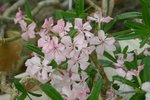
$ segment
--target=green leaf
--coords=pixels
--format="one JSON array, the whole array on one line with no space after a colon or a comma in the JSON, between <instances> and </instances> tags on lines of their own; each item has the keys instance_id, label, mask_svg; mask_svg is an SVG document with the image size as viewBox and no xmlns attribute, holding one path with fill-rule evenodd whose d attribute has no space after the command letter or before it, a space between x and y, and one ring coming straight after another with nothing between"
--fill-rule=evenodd
<instances>
[{"instance_id":1,"label":"green leaf","mask_svg":"<svg viewBox=\"0 0 150 100\"><path fill-rule=\"evenodd\" d=\"M53 66L55 68L59 67L58 66L55 60L52 60L50 64L50 66Z\"/></svg>"},{"instance_id":2,"label":"green leaf","mask_svg":"<svg viewBox=\"0 0 150 100\"><path fill-rule=\"evenodd\" d=\"M123 54L126 54L128 50L129 46L127 45L123 50Z\"/></svg>"},{"instance_id":3,"label":"green leaf","mask_svg":"<svg viewBox=\"0 0 150 100\"><path fill-rule=\"evenodd\" d=\"M93 88L93 89L90 96L89 96L88 100L99 100L99 96L102 85L102 80L100 79L98 79L94 87Z\"/></svg>"},{"instance_id":4,"label":"green leaf","mask_svg":"<svg viewBox=\"0 0 150 100\"><path fill-rule=\"evenodd\" d=\"M127 40L132 39L145 37L145 34L141 33L142 34L136 34L133 32L129 34L127 34L116 36L117 41L118 40Z\"/></svg>"},{"instance_id":5,"label":"green leaf","mask_svg":"<svg viewBox=\"0 0 150 100\"><path fill-rule=\"evenodd\" d=\"M116 22L116 20L112 20L112 21L106 24L104 28L105 33L106 33L113 27Z\"/></svg>"},{"instance_id":6,"label":"green leaf","mask_svg":"<svg viewBox=\"0 0 150 100\"><path fill-rule=\"evenodd\" d=\"M67 12L61 11L63 12L60 12L63 17L66 18L76 18L76 13L74 12Z\"/></svg>"},{"instance_id":7,"label":"green leaf","mask_svg":"<svg viewBox=\"0 0 150 100\"><path fill-rule=\"evenodd\" d=\"M145 100L145 94L141 93L137 93L133 95L130 99L131 100Z\"/></svg>"},{"instance_id":8,"label":"green leaf","mask_svg":"<svg viewBox=\"0 0 150 100\"><path fill-rule=\"evenodd\" d=\"M113 63L113 62L106 60L100 59L99 62L105 67L110 67L114 68Z\"/></svg>"},{"instance_id":9,"label":"green leaf","mask_svg":"<svg viewBox=\"0 0 150 100\"><path fill-rule=\"evenodd\" d=\"M144 63L144 68L142 72L142 76L141 76L143 81L146 82L146 81L150 81L150 56L147 56L143 58L142 63L143 65Z\"/></svg>"},{"instance_id":10,"label":"green leaf","mask_svg":"<svg viewBox=\"0 0 150 100\"><path fill-rule=\"evenodd\" d=\"M124 64L128 70L134 69L135 68L133 64L131 62L125 61Z\"/></svg>"},{"instance_id":11,"label":"green leaf","mask_svg":"<svg viewBox=\"0 0 150 100\"><path fill-rule=\"evenodd\" d=\"M149 39L149 37L144 39L140 42L140 48L141 48L146 44Z\"/></svg>"},{"instance_id":12,"label":"green leaf","mask_svg":"<svg viewBox=\"0 0 150 100\"><path fill-rule=\"evenodd\" d=\"M142 14L143 18L145 24L150 27L150 17L149 8L145 6L143 6Z\"/></svg>"},{"instance_id":13,"label":"green leaf","mask_svg":"<svg viewBox=\"0 0 150 100\"><path fill-rule=\"evenodd\" d=\"M34 52L42 56L44 56L44 54L41 50L41 49L37 47L32 44L26 44L25 47Z\"/></svg>"},{"instance_id":14,"label":"green leaf","mask_svg":"<svg viewBox=\"0 0 150 100\"><path fill-rule=\"evenodd\" d=\"M75 0L75 8L77 16L78 16L83 13L84 13L84 0Z\"/></svg>"},{"instance_id":15,"label":"green leaf","mask_svg":"<svg viewBox=\"0 0 150 100\"><path fill-rule=\"evenodd\" d=\"M120 76L116 75L117 76L113 76L113 80L116 80L122 82L124 84L126 84L130 86L136 88L134 87L138 87L138 85L124 78Z\"/></svg>"},{"instance_id":16,"label":"green leaf","mask_svg":"<svg viewBox=\"0 0 150 100\"><path fill-rule=\"evenodd\" d=\"M28 18L29 18L33 20L33 17L31 11L30 5L28 1L29 0L26 0L25 5L25 12Z\"/></svg>"},{"instance_id":17,"label":"green leaf","mask_svg":"<svg viewBox=\"0 0 150 100\"><path fill-rule=\"evenodd\" d=\"M137 29L146 29L149 28L145 25L141 23L136 22L127 20L127 21L124 22L127 27Z\"/></svg>"},{"instance_id":18,"label":"green leaf","mask_svg":"<svg viewBox=\"0 0 150 100\"><path fill-rule=\"evenodd\" d=\"M105 51L104 52L104 56L108 58L110 60L114 62L118 61L112 56L112 55Z\"/></svg>"},{"instance_id":19,"label":"green leaf","mask_svg":"<svg viewBox=\"0 0 150 100\"><path fill-rule=\"evenodd\" d=\"M24 87L21 83L18 83L20 82L16 80L15 79L14 84L17 89L18 90L23 93L27 93L27 92Z\"/></svg>"},{"instance_id":20,"label":"green leaf","mask_svg":"<svg viewBox=\"0 0 150 100\"><path fill-rule=\"evenodd\" d=\"M47 84L43 84L42 83L41 88L46 94L48 96L53 100L63 100L62 96L60 94L56 89L55 91L55 87L54 89L51 85ZM60 82L60 84L61 84L61 83Z\"/></svg>"},{"instance_id":21,"label":"green leaf","mask_svg":"<svg viewBox=\"0 0 150 100\"><path fill-rule=\"evenodd\" d=\"M122 20L132 18L141 18L142 16L143 15L139 12L125 12L127 13L123 13L116 16L115 17L116 20Z\"/></svg>"},{"instance_id":22,"label":"green leaf","mask_svg":"<svg viewBox=\"0 0 150 100\"><path fill-rule=\"evenodd\" d=\"M26 96L27 98L27 93L23 93L19 96L18 96L17 100L25 100Z\"/></svg>"},{"instance_id":23,"label":"green leaf","mask_svg":"<svg viewBox=\"0 0 150 100\"><path fill-rule=\"evenodd\" d=\"M35 93L28 91L28 93L32 95L37 97L41 97L43 95Z\"/></svg>"},{"instance_id":24,"label":"green leaf","mask_svg":"<svg viewBox=\"0 0 150 100\"><path fill-rule=\"evenodd\" d=\"M112 21L105 25L104 30L106 32L107 32L113 27L115 23L121 20L123 20L131 18L141 18L142 16L143 15L139 12L125 12L127 13L123 13L116 16L114 18Z\"/></svg>"}]
</instances>

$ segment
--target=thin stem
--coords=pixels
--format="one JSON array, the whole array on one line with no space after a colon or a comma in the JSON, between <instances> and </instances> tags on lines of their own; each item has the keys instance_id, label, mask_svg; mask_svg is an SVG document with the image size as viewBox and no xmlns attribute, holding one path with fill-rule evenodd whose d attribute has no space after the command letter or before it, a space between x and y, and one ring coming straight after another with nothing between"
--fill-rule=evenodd
<instances>
[{"instance_id":1,"label":"thin stem","mask_svg":"<svg viewBox=\"0 0 150 100\"><path fill-rule=\"evenodd\" d=\"M99 63L97 60L97 58L96 51L94 51L90 56L90 58L94 65L98 70L98 72L101 77L103 81L102 90L101 91L101 95L103 99L104 100L106 99L106 92L109 88L110 90L110 82L107 77L106 73L104 71L104 67L100 64Z\"/></svg>"},{"instance_id":2,"label":"thin stem","mask_svg":"<svg viewBox=\"0 0 150 100\"><path fill-rule=\"evenodd\" d=\"M101 12L102 11L100 7L97 5L91 0L86 0L89 4L90 5L94 8L96 9L94 10L97 10Z\"/></svg>"}]
</instances>

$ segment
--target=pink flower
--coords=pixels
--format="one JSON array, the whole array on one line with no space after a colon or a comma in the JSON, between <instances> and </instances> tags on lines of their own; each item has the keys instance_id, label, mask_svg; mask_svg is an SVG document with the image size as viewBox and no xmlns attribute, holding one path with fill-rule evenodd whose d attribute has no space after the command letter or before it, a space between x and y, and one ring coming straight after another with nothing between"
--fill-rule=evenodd
<instances>
[{"instance_id":1,"label":"pink flower","mask_svg":"<svg viewBox=\"0 0 150 100\"><path fill-rule=\"evenodd\" d=\"M88 97L90 93L90 91L85 81L83 84L74 84L73 86L73 90L76 98L80 100L87 100Z\"/></svg>"},{"instance_id":2,"label":"pink flower","mask_svg":"<svg viewBox=\"0 0 150 100\"><path fill-rule=\"evenodd\" d=\"M50 60L50 61L54 59L57 63L58 64L62 63L61 62L66 60L66 57L64 53L62 52L64 52L64 48L65 48L63 44L59 43L58 42L58 38L56 37L52 37L52 40L49 40L49 42L43 45L43 50L45 51L43 51L45 54L46 59Z\"/></svg>"},{"instance_id":3,"label":"pink flower","mask_svg":"<svg viewBox=\"0 0 150 100\"><path fill-rule=\"evenodd\" d=\"M79 65L81 69L84 70L87 68L90 63L88 62L89 58L83 53L80 54L80 52L76 52L75 54L76 55L72 57L68 62L68 70L71 70L73 72L78 72L78 71Z\"/></svg>"},{"instance_id":4,"label":"pink flower","mask_svg":"<svg viewBox=\"0 0 150 100\"><path fill-rule=\"evenodd\" d=\"M48 19L46 18L43 25L42 24L42 28L46 31L48 31L52 32L52 26L54 25L54 21L52 17L51 17Z\"/></svg>"},{"instance_id":5,"label":"pink flower","mask_svg":"<svg viewBox=\"0 0 150 100\"><path fill-rule=\"evenodd\" d=\"M92 28L90 24L88 23L90 22L87 22L83 24L82 19L78 18L76 18L75 21L75 27L74 25L75 29L77 29L79 33L85 33L85 36L88 37L93 37L94 35L89 31L92 30Z\"/></svg>"},{"instance_id":6,"label":"pink flower","mask_svg":"<svg viewBox=\"0 0 150 100\"><path fill-rule=\"evenodd\" d=\"M36 26L35 22L33 22L29 25L27 27L27 23L23 20L22 19L19 23L23 32L21 36L23 39L27 41L31 38L35 38L35 31L34 30Z\"/></svg>"},{"instance_id":7,"label":"pink flower","mask_svg":"<svg viewBox=\"0 0 150 100\"><path fill-rule=\"evenodd\" d=\"M15 24L19 23L22 19L23 21L24 15L23 17L23 13L20 8L18 8L18 12L16 14L16 18L14 20Z\"/></svg>"},{"instance_id":8,"label":"pink flower","mask_svg":"<svg viewBox=\"0 0 150 100\"><path fill-rule=\"evenodd\" d=\"M54 32L59 33L59 36L62 37L66 35L67 33L68 35L68 31L69 33L71 26L72 28L72 24L68 22L67 21L66 26L64 21L65 20L61 19L59 21L58 19L57 25L54 26L53 29Z\"/></svg>"},{"instance_id":9,"label":"pink flower","mask_svg":"<svg viewBox=\"0 0 150 100\"><path fill-rule=\"evenodd\" d=\"M96 21L98 23L104 22L107 23L111 21L112 19L112 18L108 16L109 17L104 17L102 16L102 12L97 12L99 11L95 12L93 17L88 16L87 19L89 20Z\"/></svg>"},{"instance_id":10,"label":"pink flower","mask_svg":"<svg viewBox=\"0 0 150 100\"><path fill-rule=\"evenodd\" d=\"M110 51L115 51L116 49L115 45L114 44L115 40L112 36L111 38L106 38L105 34L103 30L100 30L98 33L98 37L94 37L90 40L90 44L92 44L97 45L96 50L96 51L99 55L103 55L105 49L109 50Z\"/></svg>"},{"instance_id":11,"label":"pink flower","mask_svg":"<svg viewBox=\"0 0 150 100\"><path fill-rule=\"evenodd\" d=\"M117 54L118 57L117 62L118 63L114 63L112 64L118 68L123 68L124 65L123 65L125 61L131 62L133 59L133 54L131 53L129 54L128 54L126 58L124 58L124 54Z\"/></svg>"},{"instance_id":12,"label":"pink flower","mask_svg":"<svg viewBox=\"0 0 150 100\"><path fill-rule=\"evenodd\" d=\"M135 77L139 76L140 72L144 69L144 65L140 65L142 66L139 66L137 70L131 70L127 73L130 73L132 75L137 76Z\"/></svg>"},{"instance_id":13,"label":"pink flower","mask_svg":"<svg viewBox=\"0 0 150 100\"><path fill-rule=\"evenodd\" d=\"M41 59L37 56L33 57L32 58L27 60L25 64L27 67L26 72L31 76L36 78L43 83L45 83L50 80L50 76L51 74L54 70L53 71L52 66L50 66L46 65L50 62L46 60L46 59L41 62Z\"/></svg>"},{"instance_id":14,"label":"pink flower","mask_svg":"<svg viewBox=\"0 0 150 100\"><path fill-rule=\"evenodd\" d=\"M87 46L86 43L85 39L84 34L78 34L74 39L72 43L72 40L70 36L65 36L61 39L61 43L64 44L65 48L65 53L67 56L69 58L74 56L75 52L80 51L81 51L81 49L86 47Z\"/></svg>"},{"instance_id":15,"label":"pink flower","mask_svg":"<svg viewBox=\"0 0 150 100\"><path fill-rule=\"evenodd\" d=\"M62 71L57 71L53 72L53 74L51 76L51 82L50 82L57 90L61 92L63 87L68 86L72 84L77 81L80 81L80 75L77 73L75 73L70 71L60 70Z\"/></svg>"},{"instance_id":16,"label":"pink flower","mask_svg":"<svg viewBox=\"0 0 150 100\"><path fill-rule=\"evenodd\" d=\"M89 95L90 91L86 82L85 81L81 83L83 84L77 83L76 83L64 86L62 89L62 94L63 94L67 95L64 97L68 100L77 100L75 99L82 100L87 100L87 99Z\"/></svg>"},{"instance_id":17,"label":"pink flower","mask_svg":"<svg viewBox=\"0 0 150 100\"><path fill-rule=\"evenodd\" d=\"M46 54L50 52L50 51L53 47L53 42L50 38L50 36L46 35L44 36L42 36L38 41L38 47L42 47L42 52Z\"/></svg>"}]
</instances>

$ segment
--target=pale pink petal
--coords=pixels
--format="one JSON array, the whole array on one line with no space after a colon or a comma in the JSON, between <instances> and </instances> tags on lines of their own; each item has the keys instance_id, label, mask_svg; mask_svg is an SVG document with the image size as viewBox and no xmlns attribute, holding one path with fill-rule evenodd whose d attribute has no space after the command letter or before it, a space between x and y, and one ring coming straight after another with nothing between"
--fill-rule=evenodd
<instances>
[{"instance_id":1,"label":"pale pink petal","mask_svg":"<svg viewBox=\"0 0 150 100\"><path fill-rule=\"evenodd\" d=\"M35 27L36 27L36 23L34 22L33 22L28 26L28 30L30 30L34 31Z\"/></svg>"},{"instance_id":2,"label":"pale pink petal","mask_svg":"<svg viewBox=\"0 0 150 100\"><path fill-rule=\"evenodd\" d=\"M133 61L134 58L132 53L131 53L127 55L126 61L130 61L129 62Z\"/></svg>"},{"instance_id":3,"label":"pale pink petal","mask_svg":"<svg viewBox=\"0 0 150 100\"><path fill-rule=\"evenodd\" d=\"M82 23L82 19L78 18L75 19L75 24L74 28L77 29L81 29L83 24Z\"/></svg>"},{"instance_id":4,"label":"pale pink petal","mask_svg":"<svg viewBox=\"0 0 150 100\"><path fill-rule=\"evenodd\" d=\"M86 37L88 37L92 38L94 35L94 34L88 31L84 31Z\"/></svg>"},{"instance_id":5,"label":"pale pink petal","mask_svg":"<svg viewBox=\"0 0 150 100\"><path fill-rule=\"evenodd\" d=\"M87 19L87 20L96 21L96 18L88 16Z\"/></svg>"},{"instance_id":6,"label":"pale pink petal","mask_svg":"<svg viewBox=\"0 0 150 100\"><path fill-rule=\"evenodd\" d=\"M96 47L96 51L98 55L103 55L104 51L104 45L99 45Z\"/></svg>"},{"instance_id":7,"label":"pale pink petal","mask_svg":"<svg viewBox=\"0 0 150 100\"><path fill-rule=\"evenodd\" d=\"M70 29L72 26L73 25L69 22L67 22L65 28L66 31L70 31Z\"/></svg>"},{"instance_id":8,"label":"pale pink petal","mask_svg":"<svg viewBox=\"0 0 150 100\"><path fill-rule=\"evenodd\" d=\"M118 68L115 70L118 75L124 77L126 76L126 72L121 68Z\"/></svg>"},{"instance_id":9,"label":"pale pink petal","mask_svg":"<svg viewBox=\"0 0 150 100\"><path fill-rule=\"evenodd\" d=\"M94 37L90 39L90 44L92 44L96 45L100 44L100 41L98 37Z\"/></svg>"},{"instance_id":10,"label":"pale pink petal","mask_svg":"<svg viewBox=\"0 0 150 100\"><path fill-rule=\"evenodd\" d=\"M22 33L21 37L25 40L28 41L29 37L27 32L23 32L25 33Z\"/></svg>"},{"instance_id":11,"label":"pale pink petal","mask_svg":"<svg viewBox=\"0 0 150 100\"><path fill-rule=\"evenodd\" d=\"M87 22L83 24L83 29L86 30L90 31L92 28L89 22Z\"/></svg>"},{"instance_id":12,"label":"pale pink petal","mask_svg":"<svg viewBox=\"0 0 150 100\"><path fill-rule=\"evenodd\" d=\"M103 18L103 20L102 21L106 23L108 23L114 18L112 18L108 16L108 17Z\"/></svg>"},{"instance_id":13,"label":"pale pink petal","mask_svg":"<svg viewBox=\"0 0 150 100\"><path fill-rule=\"evenodd\" d=\"M27 30L27 23L23 20L22 19L19 23L22 30L25 31Z\"/></svg>"},{"instance_id":14,"label":"pale pink petal","mask_svg":"<svg viewBox=\"0 0 150 100\"><path fill-rule=\"evenodd\" d=\"M104 41L106 37L104 31L103 30L99 30L98 32L98 36L100 40L100 41Z\"/></svg>"},{"instance_id":15,"label":"pale pink petal","mask_svg":"<svg viewBox=\"0 0 150 100\"><path fill-rule=\"evenodd\" d=\"M74 43L77 44L83 44L83 43L85 39L84 34L81 33L77 35L74 39Z\"/></svg>"},{"instance_id":16,"label":"pale pink petal","mask_svg":"<svg viewBox=\"0 0 150 100\"><path fill-rule=\"evenodd\" d=\"M53 35L52 40L56 46L58 43L58 38L54 36Z\"/></svg>"},{"instance_id":17,"label":"pale pink petal","mask_svg":"<svg viewBox=\"0 0 150 100\"><path fill-rule=\"evenodd\" d=\"M61 39L61 43L62 43L67 46L71 46L72 44L71 37L69 36L65 36Z\"/></svg>"},{"instance_id":18,"label":"pale pink petal","mask_svg":"<svg viewBox=\"0 0 150 100\"><path fill-rule=\"evenodd\" d=\"M142 90L147 91L145 92L150 92L150 82L144 82L142 85Z\"/></svg>"},{"instance_id":19,"label":"pale pink petal","mask_svg":"<svg viewBox=\"0 0 150 100\"><path fill-rule=\"evenodd\" d=\"M105 48L110 51L115 51L116 49L115 45L105 45Z\"/></svg>"},{"instance_id":20,"label":"pale pink petal","mask_svg":"<svg viewBox=\"0 0 150 100\"><path fill-rule=\"evenodd\" d=\"M138 74L144 69L144 65L142 65L138 67Z\"/></svg>"},{"instance_id":21,"label":"pale pink petal","mask_svg":"<svg viewBox=\"0 0 150 100\"><path fill-rule=\"evenodd\" d=\"M105 41L106 44L110 45L114 44L115 41L114 37L109 37L111 38L106 38Z\"/></svg>"}]
</instances>

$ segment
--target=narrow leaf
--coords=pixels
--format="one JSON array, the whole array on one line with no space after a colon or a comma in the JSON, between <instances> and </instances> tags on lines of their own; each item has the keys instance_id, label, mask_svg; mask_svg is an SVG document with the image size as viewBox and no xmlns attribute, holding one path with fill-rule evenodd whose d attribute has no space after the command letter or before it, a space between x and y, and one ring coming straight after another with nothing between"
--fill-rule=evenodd
<instances>
[{"instance_id":1,"label":"narrow leaf","mask_svg":"<svg viewBox=\"0 0 150 100\"><path fill-rule=\"evenodd\" d=\"M34 52L42 56L44 56L44 54L41 50L41 49L37 47L32 44L26 44L25 47Z\"/></svg>"},{"instance_id":2,"label":"narrow leaf","mask_svg":"<svg viewBox=\"0 0 150 100\"><path fill-rule=\"evenodd\" d=\"M43 84L42 83L41 88L46 94L48 96L53 100L63 100L62 96L60 95L58 91L54 89L51 85L47 84ZM61 84L61 83L60 82L60 84Z\"/></svg>"},{"instance_id":3,"label":"narrow leaf","mask_svg":"<svg viewBox=\"0 0 150 100\"><path fill-rule=\"evenodd\" d=\"M93 89L90 96L89 96L88 100L99 100L99 96L102 85L102 80L100 79L98 79L94 87L93 88Z\"/></svg>"},{"instance_id":4,"label":"narrow leaf","mask_svg":"<svg viewBox=\"0 0 150 100\"><path fill-rule=\"evenodd\" d=\"M132 87L138 87L137 84L134 83L122 77L117 75L118 76L113 76L113 80L116 80L122 82L124 84L126 84Z\"/></svg>"}]
</instances>

